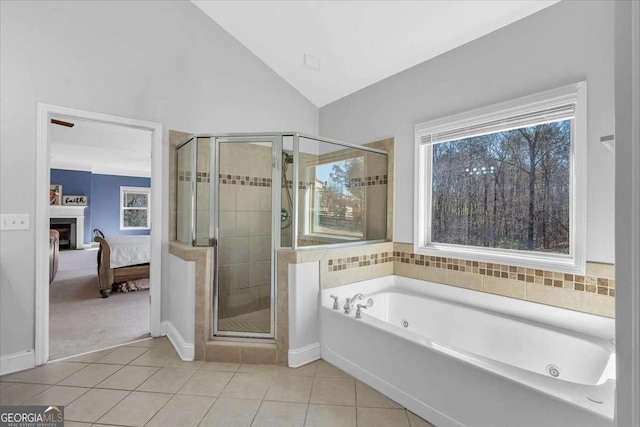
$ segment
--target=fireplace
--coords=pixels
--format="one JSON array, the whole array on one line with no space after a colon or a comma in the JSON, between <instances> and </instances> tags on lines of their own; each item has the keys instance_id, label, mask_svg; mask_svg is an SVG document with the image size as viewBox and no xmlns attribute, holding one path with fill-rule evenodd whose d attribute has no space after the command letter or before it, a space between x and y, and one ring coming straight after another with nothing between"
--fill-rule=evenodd
<instances>
[{"instance_id":1,"label":"fireplace","mask_svg":"<svg viewBox=\"0 0 640 427\"><path fill-rule=\"evenodd\" d=\"M73 250L77 249L76 239L77 227L76 218L50 218L50 228L59 231L59 250Z\"/></svg>"},{"instance_id":2,"label":"fireplace","mask_svg":"<svg viewBox=\"0 0 640 427\"><path fill-rule=\"evenodd\" d=\"M78 206L52 205L50 208L50 227L59 231L60 235L60 250L84 249L84 211L87 206Z\"/></svg>"}]
</instances>

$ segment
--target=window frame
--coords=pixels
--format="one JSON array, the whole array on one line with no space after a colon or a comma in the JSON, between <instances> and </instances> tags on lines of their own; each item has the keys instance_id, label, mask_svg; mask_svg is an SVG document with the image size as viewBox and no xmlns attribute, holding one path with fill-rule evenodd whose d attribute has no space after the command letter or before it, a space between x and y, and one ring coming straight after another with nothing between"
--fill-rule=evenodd
<instances>
[{"instance_id":1,"label":"window frame","mask_svg":"<svg viewBox=\"0 0 640 427\"><path fill-rule=\"evenodd\" d=\"M587 219L586 190L587 108L587 81L577 83L454 115L415 125L414 186L414 253L433 256L455 258L571 273L584 274L586 266L586 225ZM425 136L509 118L567 104L574 104L574 117L572 121L570 151L570 217L569 221L570 235L569 243L570 249L569 254L554 254L540 252L437 243L431 242L432 214L432 143L421 141Z\"/></svg>"},{"instance_id":2,"label":"window frame","mask_svg":"<svg viewBox=\"0 0 640 427\"><path fill-rule=\"evenodd\" d=\"M121 231L136 230L150 230L151 226L151 213L150 209L151 203L151 189L147 187L120 186L120 190L119 213L120 217L119 224L119 228ZM130 227L124 225L124 214L125 210L133 210L131 209L140 210L147 210L147 226L143 227ZM146 208L130 208L124 206L124 198L127 193L147 194L147 204Z\"/></svg>"}]
</instances>

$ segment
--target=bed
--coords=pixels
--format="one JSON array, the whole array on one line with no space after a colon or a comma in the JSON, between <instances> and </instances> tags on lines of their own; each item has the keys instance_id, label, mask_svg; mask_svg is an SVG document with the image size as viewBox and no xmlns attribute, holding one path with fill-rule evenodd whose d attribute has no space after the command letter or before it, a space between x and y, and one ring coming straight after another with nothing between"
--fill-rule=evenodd
<instances>
[{"instance_id":1,"label":"bed","mask_svg":"<svg viewBox=\"0 0 640 427\"><path fill-rule=\"evenodd\" d=\"M107 298L111 294L113 285L122 282L132 280L149 278L150 246L150 236L121 236L105 237L101 231L96 229L94 232L94 241L99 243L97 259L97 266L99 290L103 298Z\"/></svg>"}]
</instances>

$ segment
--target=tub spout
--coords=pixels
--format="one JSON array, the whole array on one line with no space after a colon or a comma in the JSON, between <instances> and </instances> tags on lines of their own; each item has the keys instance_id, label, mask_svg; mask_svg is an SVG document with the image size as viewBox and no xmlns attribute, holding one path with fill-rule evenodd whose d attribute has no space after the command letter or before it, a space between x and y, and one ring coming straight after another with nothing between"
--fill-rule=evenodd
<instances>
[{"instance_id":1,"label":"tub spout","mask_svg":"<svg viewBox=\"0 0 640 427\"><path fill-rule=\"evenodd\" d=\"M352 311L355 304L356 300L360 300L364 299L364 295L361 293L357 293L354 297L350 298L347 298L344 307L344 313L347 314L351 314Z\"/></svg>"}]
</instances>

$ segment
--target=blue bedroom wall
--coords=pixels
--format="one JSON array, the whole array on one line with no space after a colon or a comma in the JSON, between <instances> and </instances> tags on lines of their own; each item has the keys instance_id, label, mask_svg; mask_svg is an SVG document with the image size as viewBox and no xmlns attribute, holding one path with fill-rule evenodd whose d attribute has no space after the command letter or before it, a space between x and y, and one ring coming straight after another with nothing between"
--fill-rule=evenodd
<instances>
[{"instance_id":1,"label":"blue bedroom wall","mask_svg":"<svg viewBox=\"0 0 640 427\"><path fill-rule=\"evenodd\" d=\"M85 210L85 221L84 240L85 244L89 244L93 237L92 229L99 228L106 236L123 235L149 235L149 230L139 230L123 231L119 229L120 186L145 187L150 187L150 178L96 174L89 172L58 169L51 169L50 179L52 184L62 184L63 194L84 195L88 197L88 206Z\"/></svg>"},{"instance_id":2,"label":"blue bedroom wall","mask_svg":"<svg viewBox=\"0 0 640 427\"><path fill-rule=\"evenodd\" d=\"M99 228L106 236L123 235L150 235L149 230L130 230L124 231L119 228L120 213L119 209L120 199L120 186L145 187L150 187L150 178L94 174L92 175L92 194L93 202L91 203L92 215L91 225L92 229Z\"/></svg>"},{"instance_id":3,"label":"blue bedroom wall","mask_svg":"<svg viewBox=\"0 0 640 427\"><path fill-rule=\"evenodd\" d=\"M84 243L89 244L92 238L91 229L91 205L92 198L91 194L92 186L92 173L87 171L80 171L57 169L51 169L50 174L50 180L51 184L58 184L62 185L62 191L63 195L83 195L88 197L89 206L85 210Z\"/></svg>"}]
</instances>

